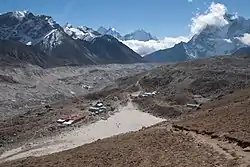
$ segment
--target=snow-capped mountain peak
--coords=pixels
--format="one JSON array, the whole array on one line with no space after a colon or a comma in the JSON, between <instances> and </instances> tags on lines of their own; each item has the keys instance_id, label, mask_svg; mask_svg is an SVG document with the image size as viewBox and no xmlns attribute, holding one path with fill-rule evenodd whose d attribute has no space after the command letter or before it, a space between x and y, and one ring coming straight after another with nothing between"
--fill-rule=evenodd
<instances>
[{"instance_id":1,"label":"snow-capped mountain peak","mask_svg":"<svg viewBox=\"0 0 250 167\"><path fill-rule=\"evenodd\" d=\"M107 29L102 26L98 28L97 31L101 34L105 34L107 31Z\"/></svg>"},{"instance_id":2,"label":"snow-capped mountain peak","mask_svg":"<svg viewBox=\"0 0 250 167\"><path fill-rule=\"evenodd\" d=\"M107 29L101 26L97 31L102 34L105 34L110 35L120 40L124 41L131 40L146 41L153 40L157 40L157 38L153 36L149 33L142 29L139 29L131 33L127 34L123 36L114 28L111 28Z\"/></svg>"},{"instance_id":3,"label":"snow-capped mountain peak","mask_svg":"<svg viewBox=\"0 0 250 167\"><path fill-rule=\"evenodd\" d=\"M52 19L52 17L46 17L45 15L45 21L46 19L50 26L51 26L55 28L57 28L55 27L59 24L57 22Z\"/></svg>"},{"instance_id":4,"label":"snow-capped mountain peak","mask_svg":"<svg viewBox=\"0 0 250 167\"><path fill-rule=\"evenodd\" d=\"M27 48L32 50L36 53L41 51L43 55L42 60L50 62L52 66L63 65L81 65L90 64L113 63L123 63L144 62L140 56L115 38L109 35L103 35L89 27L83 26L76 27L69 24L62 26L55 22L52 17L44 15L34 15L33 13L25 11L18 11L14 12L9 12L0 15L0 40L15 41L14 46L15 47L20 44L21 48ZM108 33L118 33L114 29L110 28ZM25 52L22 61L27 62ZM14 53L18 51L13 49ZM32 58L36 59L34 54ZM26 45L31 45L28 47L24 46Z\"/></svg>"},{"instance_id":5,"label":"snow-capped mountain peak","mask_svg":"<svg viewBox=\"0 0 250 167\"><path fill-rule=\"evenodd\" d=\"M223 26L209 25L208 25L199 33L193 36L193 38L185 45L186 51L187 54L191 57L195 57L195 58L208 56L221 55L230 54L242 47L245 47L245 44L241 42L240 38L244 36L244 34L246 34L250 33L250 20L245 19L245 18L240 16L236 16L232 14L225 14L224 17L228 23Z\"/></svg>"},{"instance_id":6,"label":"snow-capped mountain peak","mask_svg":"<svg viewBox=\"0 0 250 167\"><path fill-rule=\"evenodd\" d=\"M247 47L247 45L250 45L250 20L235 14L231 14L225 13L222 17L226 20L223 20L223 24L207 24L199 31L186 43L182 43L181 49L176 46L161 51L157 51L153 53L146 56L149 60L164 62L162 61L169 61L171 56L175 54L175 60L182 61L187 59L191 59L204 57L224 55L229 55L233 53L241 48Z\"/></svg>"},{"instance_id":7,"label":"snow-capped mountain peak","mask_svg":"<svg viewBox=\"0 0 250 167\"><path fill-rule=\"evenodd\" d=\"M41 43L45 45L43 46L47 46L54 47L57 43L61 43L58 41L50 41L53 40L57 40L60 38L54 38L52 37L61 36L57 34L60 32L63 32L62 29L59 24L56 23L52 18L53 17L42 15L35 15L32 13L28 11L17 11L13 12L10 12L0 15L0 38L2 39L13 40L21 42L27 45L35 45ZM45 39L46 41L50 40L49 44L44 44L44 43ZM49 36L52 38L47 39L49 34L53 34ZM58 30L58 32L54 35L56 31L54 30ZM52 44L53 42L53 46L48 45ZM52 48L48 48L46 49L50 49ZM8 22L5 21L8 20Z\"/></svg>"},{"instance_id":8,"label":"snow-capped mountain peak","mask_svg":"<svg viewBox=\"0 0 250 167\"><path fill-rule=\"evenodd\" d=\"M13 13L12 11L12 16L13 16L18 19L21 20L25 17L26 17L27 14L31 12L27 11L14 11Z\"/></svg>"},{"instance_id":9,"label":"snow-capped mountain peak","mask_svg":"<svg viewBox=\"0 0 250 167\"><path fill-rule=\"evenodd\" d=\"M131 40L146 41L153 40L157 40L157 38L152 36L151 34L142 29L139 29L131 33L124 36L124 40Z\"/></svg>"},{"instance_id":10,"label":"snow-capped mountain peak","mask_svg":"<svg viewBox=\"0 0 250 167\"><path fill-rule=\"evenodd\" d=\"M90 41L96 37L101 35L101 34L88 27L84 26L74 27L70 24L67 23L64 27L64 29L65 33L66 33L74 39L78 39L83 40Z\"/></svg>"},{"instance_id":11,"label":"snow-capped mountain peak","mask_svg":"<svg viewBox=\"0 0 250 167\"><path fill-rule=\"evenodd\" d=\"M110 27L105 33L106 35L110 35L118 39L122 39L122 37L120 33L114 28L112 28Z\"/></svg>"}]
</instances>

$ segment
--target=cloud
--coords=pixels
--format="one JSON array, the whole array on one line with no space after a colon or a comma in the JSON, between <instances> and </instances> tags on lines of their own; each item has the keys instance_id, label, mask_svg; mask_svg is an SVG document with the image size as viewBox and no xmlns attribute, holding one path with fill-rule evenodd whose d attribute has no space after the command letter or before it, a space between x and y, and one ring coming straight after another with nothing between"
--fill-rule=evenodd
<instances>
[{"instance_id":1,"label":"cloud","mask_svg":"<svg viewBox=\"0 0 250 167\"><path fill-rule=\"evenodd\" d=\"M172 47L176 44L182 42L180 41L186 42L190 39L187 37L181 36L179 37L167 37L162 40L155 41L155 40L146 41L130 40L126 41L122 41L122 42L136 52L141 55L145 55L151 53L155 51Z\"/></svg>"},{"instance_id":2,"label":"cloud","mask_svg":"<svg viewBox=\"0 0 250 167\"><path fill-rule=\"evenodd\" d=\"M192 35L193 34L196 34L202 31L207 25L211 25L220 27L225 25L228 24L228 21L224 19L224 17L225 13L226 15L227 9L224 4L216 3L212 2L212 3L207 11L203 14L198 14L190 20L192 21L192 22L190 26Z\"/></svg>"},{"instance_id":3,"label":"cloud","mask_svg":"<svg viewBox=\"0 0 250 167\"><path fill-rule=\"evenodd\" d=\"M189 37L182 36L178 37L166 37L166 38L162 40L156 41L153 40L144 42L144 41L131 40L127 41L122 41L122 42L133 50L141 55L145 55L161 49L164 49L172 47L176 44L181 42L181 41L185 42L189 42L190 36L192 36L201 32L207 25L211 25L221 27L229 23L228 22L228 21L224 19L224 15L226 14L227 10L226 6L222 4L212 2L210 6L207 11L206 11L202 14L198 13L190 20L192 21L190 27L190 33ZM248 40L249 34L241 38L242 41L243 39L246 43ZM193 0L188 0L189 3L193 2ZM231 41L227 40L226 41L230 43Z\"/></svg>"},{"instance_id":4,"label":"cloud","mask_svg":"<svg viewBox=\"0 0 250 167\"><path fill-rule=\"evenodd\" d=\"M250 46L250 34L246 33L245 33L243 37L237 37L237 39L239 39L243 44L248 45Z\"/></svg>"}]
</instances>

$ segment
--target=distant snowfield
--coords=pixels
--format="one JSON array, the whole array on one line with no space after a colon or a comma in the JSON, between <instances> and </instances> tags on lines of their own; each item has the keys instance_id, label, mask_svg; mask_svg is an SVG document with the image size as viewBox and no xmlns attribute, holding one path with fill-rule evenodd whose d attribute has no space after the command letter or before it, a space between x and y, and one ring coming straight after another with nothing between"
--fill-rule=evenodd
<instances>
[{"instance_id":1,"label":"distant snowfield","mask_svg":"<svg viewBox=\"0 0 250 167\"><path fill-rule=\"evenodd\" d=\"M0 162L5 161L32 156L40 156L62 151L70 149L101 139L128 132L133 131L137 131L143 127L147 127L160 122L164 121L164 119L158 118L151 115L147 113L144 113L136 109L130 101L127 106L120 108L120 112L116 113L108 118L107 120L101 120L95 123L91 124L87 126L83 126L72 131L67 133L64 133L58 136L30 143L26 146L11 150L3 153L0 158Z\"/></svg>"}]
</instances>

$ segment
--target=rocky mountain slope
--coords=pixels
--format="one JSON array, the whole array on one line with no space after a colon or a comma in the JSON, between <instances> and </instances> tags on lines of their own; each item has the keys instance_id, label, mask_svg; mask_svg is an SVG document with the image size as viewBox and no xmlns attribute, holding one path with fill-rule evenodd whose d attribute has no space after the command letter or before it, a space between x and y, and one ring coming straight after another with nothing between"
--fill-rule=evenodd
<instances>
[{"instance_id":1,"label":"rocky mountain slope","mask_svg":"<svg viewBox=\"0 0 250 167\"><path fill-rule=\"evenodd\" d=\"M96 37L96 38L89 42L86 42L85 45L90 51L96 55L98 55L98 62L107 63L105 64L112 63L126 63L141 62L145 62L139 54L135 54L135 52L131 49L122 43L112 36L108 35L104 35L102 36Z\"/></svg>"},{"instance_id":2,"label":"rocky mountain slope","mask_svg":"<svg viewBox=\"0 0 250 167\"><path fill-rule=\"evenodd\" d=\"M68 35L77 40L78 40L79 46L85 47L89 48L87 49L96 56L94 60L96 64L105 63L127 63L140 62L144 62L144 61L141 56L137 54L132 50L128 47L120 42L114 37L108 34L102 35L96 31L90 28L86 27L77 27L75 28L71 25L67 24L64 29L64 30Z\"/></svg>"},{"instance_id":3,"label":"rocky mountain slope","mask_svg":"<svg viewBox=\"0 0 250 167\"><path fill-rule=\"evenodd\" d=\"M179 51L176 59L181 60L185 60L188 58L198 58L211 56L222 55L227 55L231 54L235 52L239 49L247 46L245 42L242 39L245 35L250 33L250 20L239 16L238 17L228 14L224 14L224 18L227 22L227 24L221 27L208 25L199 33L194 35L188 43L182 43L182 47ZM155 52L145 56L146 59L153 61L163 61L168 62L169 60L168 56L172 56L172 50L178 50L179 45L177 45L172 48L167 49L160 51Z\"/></svg>"},{"instance_id":4,"label":"rocky mountain slope","mask_svg":"<svg viewBox=\"0 0 250 167\"><path fill-rule=\"evenodd\" d=\"M154 70L141 80L141 86L146 89L156 89L162 93L160 94L171 97L175 97L185 92L188 94L198 95L202 95L204 97L214 98L215 97L226 94L237 89L242 89L249 88L250 84L250 78L248 72L248 67L250 60L249 56L221 56L195 60L160 67ZM182 96L184 99L184 94Z\"/></svg>"},{"instance_id":5,"label":"rocky mountain slope","mask_svg":"<svg viewBox=\"0 0 250 167\"><path fill-rule=\"evenodd\" d=\"M27 63L35 65L37 65L44 68L50 65L51 64L53 64L53 60L50 60L49 62L49 56L43 52L34 47L25 45L25 44L19 42L7 40L0 40L0 66L2 67L11 65L18 66L22 66L26 64Z\"/></svg>"},{"instance_id":6,"label":"rocky mountain slope","mask_svg":"<svg viewBox=\"0 0 250 167\"><path fill-rule=\"evenodd\" d=\"M107 29L101 26L101 27L97 29L98 32L103 35L110 35L118 39L122 39L123 38L121 34L117 31L115 30L117 29L111 28Z\"/></svg>"},{"instance_id":7,"label":"rocky mountain slope","mask_svg":"<svg viewBox=\"0 0 250 167\"><path fill-rule=\"evenodd\" d=\"M189 59L189 57L187 53L186 55L185 48L184 44L186 43L182 42L178 44L177 44L173 47L168 49L160 50L150 54L146 55L144 58L149 61L154 62L179 62L184 61Z\"/></svg>"},{"instance_id":8,"label":"rocky mountain slope","mask_svg":"<svg viewBox=\"0 0 250 167\"><path fill-rule=\"evenodd\" d=\"M168 118L175 118L187 113L188 110L187 103L196 104L203 104L209 101L215 101L227 95L229 95L236 91L250 88L249 66L250 58L249 56L240 55L242 56L219 56L195 60L162 66L140 75L125 79L120 83L120 87L132 86L130 91L137 91L136 86L139 86L142 91L152 92L157 91L157 95L152 98L137 98L134 102L138 103L145 112L149 112L158 116Z\"/></svg>"},{"instance_id":9,"label":"rocky mountain slope","mask_svg":"<svg viewBox=\"0 0 250 167\"><path fill-rule=\"evenodd\" d=\"M241 48L234 53L233 55L248 55L249 57L250 53L250 47L245 47Z\"/></svg>"},{"instance_id":10,"label":"rocky mountain slope","mask_svg":"<svg viewBox=\"0 0 250 167\"><path fill-rule=\"evenodd\" d=\"M129 34L124 35L124 36L123 40L128 41L126 40L131 40L146 41L153 40L157 40L157 38L153 36L149 33L142 29L138 29L140 30L135 30L135 31Z\"/></svg>"},{"instance_id":11,"label":"rocky mountain slope","mask_svg":"<svg viewBox=\"0 0 250 167\"><path fill-rule=\"evenodd\" d=\"M0 15L0 39L18 41L27 45L30 45L36 48L50 56L50 59L53 59L53 66L62 65L72 65L95 64L102 64L103 59L101 54L96 55L97 52L93 53L86 47L86 43L91 42L97 35L99 38L100 34L99 33L87 27L81 27L75 28L69 25L69 24L64 27L62 27L53 20L50 16L40 15L34 15L33 13L25 11L18 11L14 12L10 12L6 13ZM114 54L119 55L124 55L123 60L116 59L116 63L126 63L122 61L125 59L127 63L133 63L136 61L129 61L132 60L138 60L139 63L143 59L137 54L117 41L117 43L112 46L117 52ZM109 40L103 40L103 44L110 43ZM113 64L112 58L106 61ZM127 59L126 51L131 53ZM109 55L109 51L105 50L106 54ZM130 56L136 57L135 59L131 59ZM121 47L125 49L116 49L117 47L119 48Z\"/></svg>"}]
</instances>

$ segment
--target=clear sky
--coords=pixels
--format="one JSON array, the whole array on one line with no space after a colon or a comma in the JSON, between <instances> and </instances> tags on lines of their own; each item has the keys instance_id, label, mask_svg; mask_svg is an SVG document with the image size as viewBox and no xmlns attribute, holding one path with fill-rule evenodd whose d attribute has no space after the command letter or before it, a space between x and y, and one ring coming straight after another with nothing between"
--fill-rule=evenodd
<instances>
[{"instance_id":1,"label":"clear sky","mask_svg":"<svg viewBox=\"0 0 250 167\"><path fill-rule=\"evenodd\" d=\"M18 10L27 10L37 14L43 14L52 16L55 20L61 24L69 23L76 26L85 25L95 29L100 26L109 27L113 27L123 34L130 32L136 29L142 28L160 38L163 38L167 36L174 36L187 35L191 32L188 26L191 22L191 18L195 16L198 12L203 13L211 4L212 0L191 0L174 0L0 0L1 4L0 9L0 13ZM247 18L250 18L250 0L214 0L214 2L223 4L227 7L229 12L235 12Z\"/></svg>"}]
</instances>

